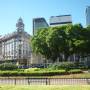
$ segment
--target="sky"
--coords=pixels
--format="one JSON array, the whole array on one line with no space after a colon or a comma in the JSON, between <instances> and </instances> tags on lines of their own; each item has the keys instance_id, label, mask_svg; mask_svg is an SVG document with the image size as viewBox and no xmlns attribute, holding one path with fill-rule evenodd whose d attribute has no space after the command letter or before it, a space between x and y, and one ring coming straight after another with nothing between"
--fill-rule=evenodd
<instances>
[{"instance_id":1,"label":"sky","mask_svg":"<svg viewBox=\"0 0 90 90\"><path fill-rule=\"evenodd\" d=\"M86 21L85 12L87 6L90 6L90 0L0 0L0 35L3 35L14 32L16 30L16 26L17 20L20 18L18 17L22 17L23 21L25 25L25 31L32 35L32 19L38 17L44 17L49 24L49 18L52 16L64 15L71 14L72 16L72 20L73 24L80 23L84 26L86 25Z\"/></svg>"}]
</instances>

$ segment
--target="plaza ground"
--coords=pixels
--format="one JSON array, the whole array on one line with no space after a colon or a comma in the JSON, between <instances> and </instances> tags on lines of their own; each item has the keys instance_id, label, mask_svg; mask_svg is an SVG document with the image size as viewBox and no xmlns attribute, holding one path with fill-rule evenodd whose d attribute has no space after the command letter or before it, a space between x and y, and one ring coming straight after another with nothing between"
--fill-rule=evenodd
<instances>
[{"instance_id":1,"label":"plaza ground","mask_svg":"<svg viewBox=\"0 0 90 90\"><path fill-rule=\"evenodd\" d=\"M62 86L58 85L0 85L0 90L90 90L90 85L60 85Z\"/></svg>"}]
</instances>

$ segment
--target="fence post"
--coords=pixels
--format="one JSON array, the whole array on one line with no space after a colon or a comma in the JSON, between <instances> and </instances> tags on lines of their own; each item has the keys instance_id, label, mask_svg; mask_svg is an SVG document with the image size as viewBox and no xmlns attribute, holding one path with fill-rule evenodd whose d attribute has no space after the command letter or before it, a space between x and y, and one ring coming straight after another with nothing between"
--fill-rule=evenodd
<instances>
[{"instance_id":1,"label":"fence post","mask_svg":"<svg viewBox=\"0 0 90 90\"><path fill-rule=\"evenodd\" d=\"M30 85L30 82L28 77L28 85Z\"/></svg>"},{"instance_id":2,"label":"fence post","mask_svg":"<svg viewBox=\"0 0 90 90\"><path fill-rule=\"evenodd\" d=\"M14 82L16 86L16 77L14 80L15 82Z\"/></svg>"},{"instance_id":3,"label":"fence post","mask_svg":"<svg viewBox=\"0 0 90 90\"><path fill-rule=\"evenodd\" d=\"M47 79L49 78L46 78L46 85L48 85L48 80Z\"/></svg>"},{"instance_id":4,"label":"fence post","mask_svg":"<svg viewBox=\"0 0 90 90\"><path fill-rule=\"evenodd\" d=\"M89 78L86 78L87 84L90 85L90 83Z\"/></svg>"}]
</instances>

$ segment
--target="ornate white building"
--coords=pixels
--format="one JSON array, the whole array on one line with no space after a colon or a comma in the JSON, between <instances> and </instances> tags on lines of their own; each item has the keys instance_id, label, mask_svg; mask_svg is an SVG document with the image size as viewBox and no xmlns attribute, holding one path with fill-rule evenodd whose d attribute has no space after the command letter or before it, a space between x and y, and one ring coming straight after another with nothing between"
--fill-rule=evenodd
<instances>
[{"instance_id":1,"label":"ornate white building","mask_svg":"<svg viewBox=\"0 0 90 90\"><path fill-rule=\"evenodd\" d=\"M0 60L1 62L10 61L10 62L22 65L29 65L30 63L31 52L30 43L30 37L31 37L28 33L24 31L24 24L22 19L20 17L18 21L16 24L17 30L14 32L10 34L8 34L2 37L0 37Z\"/></svg>"}]
</instances>

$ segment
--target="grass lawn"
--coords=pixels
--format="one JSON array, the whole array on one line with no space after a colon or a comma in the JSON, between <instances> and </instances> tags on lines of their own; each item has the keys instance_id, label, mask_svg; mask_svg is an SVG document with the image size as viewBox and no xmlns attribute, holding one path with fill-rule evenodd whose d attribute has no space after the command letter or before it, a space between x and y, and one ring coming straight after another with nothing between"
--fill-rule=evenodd
<instances>
[{"instance_id":1,"label":"grass lawn","mask_svg":"<svg viewBox=\"0 0 90 90\"><path fill-rule=\"evenodd\" d=\"M18 86L16 85L17 86L13 85L0 85L0 90L90 90L90 85L79 85L81 86L77 85L79 86L75 85L61 85L63 86L55 85L51 85L49 86L50 85L45 86L47 85L33 85L27 86L29 85L25 85L21 86L23 85Z\"/></svg>"},{"instance_id":2,"label":"grass lawn","mask_svg":"<svg viewBox=\"0 0 90 90\"><path fill-rule=\"evenodd\" d=\"M90 73L83 73L79 74L75 74L65 75L61 75L51 76L51 78L90 78Z\"/></svg>"}]
</instances>

